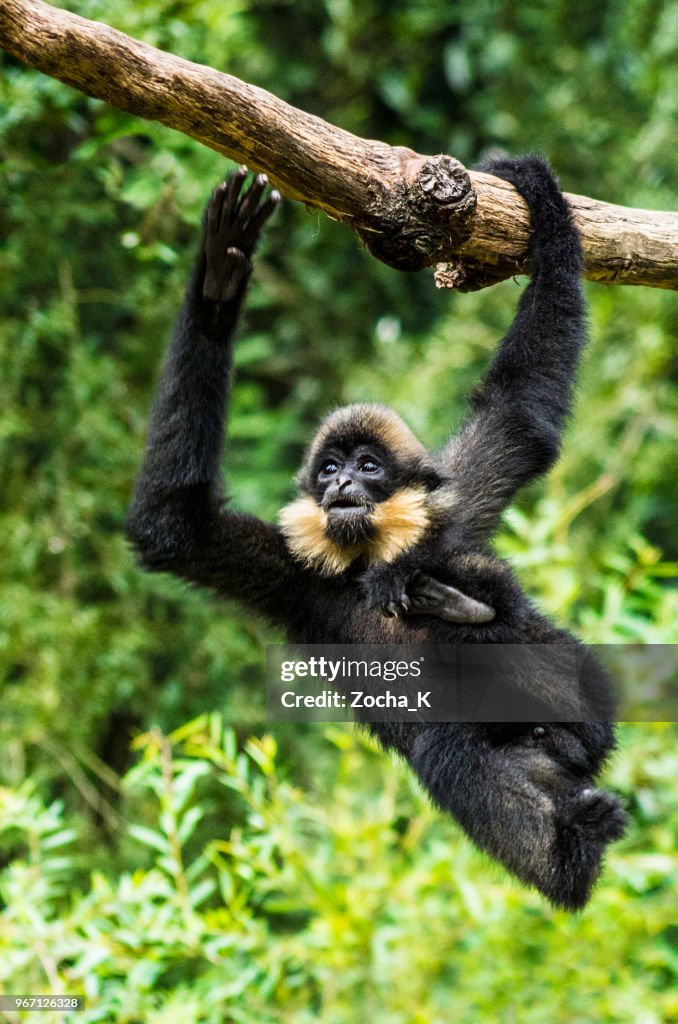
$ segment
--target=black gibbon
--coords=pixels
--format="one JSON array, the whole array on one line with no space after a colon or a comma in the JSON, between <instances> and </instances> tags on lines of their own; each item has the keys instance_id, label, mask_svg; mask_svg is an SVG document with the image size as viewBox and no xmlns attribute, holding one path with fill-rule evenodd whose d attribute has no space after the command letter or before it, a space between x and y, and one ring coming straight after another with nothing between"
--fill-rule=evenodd
<instances>
[{"instance_id":1,"label":"black gibbon","mask_svg":"<svg viewBox=\"0 0 678 1024\"><path fill-rule=\"evenodd\" d=\"M395 413L383 406L359 405L337 410L324 421L311 445L299 475L301 496L283 511L279 527L230 509L224 502L220 469L234 334L259 232L280 197L274 192L265 197L266 177L258 176L243 194L244 167L216 189L205 212L202 241L151 417L148 444L128 522L129 535L145 568L172 573L235 600L285 629L289 640L301 643L395 643L578 644L535 610L507 566L486 548L502 513L520 487L546 471L557 457L579 355L585 337L580 244L565 201L547 164L537 156L491 162L485 169L515 185L532 215L531 282L522 295L516 317L474 399L471 416L440 453L429 454ZM542 674L532 681L539 696L545 687L544 721L525 723L375 723L369 726L384 745L404 756L437 806L453 815L476 844L557 905L573 910L584 905L598 875L605 846L623 832L625 816L616 798L595 788L592 780L615 745L607 681L591 658L590 670L600 676L595 708L583 704L577 721L553 722L547 712L558 701Z\"/></svg>"}]
</instances>

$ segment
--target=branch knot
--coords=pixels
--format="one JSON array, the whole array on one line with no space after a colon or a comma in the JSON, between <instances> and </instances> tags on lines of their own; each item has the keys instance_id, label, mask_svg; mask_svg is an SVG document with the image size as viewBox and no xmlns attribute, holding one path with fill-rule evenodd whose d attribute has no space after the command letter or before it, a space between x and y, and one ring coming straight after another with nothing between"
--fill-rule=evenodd
<instances>
[{"instance_id":1,"label":"branch knot","mask_svg":"<svg viewBox=\"0 0 678 1024\"><path fill-rule=\"evenodd\" d=\"M440 256L461 245L469 236L476 205L476 194L466 168L453 157L441 155L433 157L413 157L406 161L401 178L390 187L373 179L370 189L371 197L366 216L354 225L371 253L398 270L416 271L439 261Z\"/></svg>"}]
</instances>

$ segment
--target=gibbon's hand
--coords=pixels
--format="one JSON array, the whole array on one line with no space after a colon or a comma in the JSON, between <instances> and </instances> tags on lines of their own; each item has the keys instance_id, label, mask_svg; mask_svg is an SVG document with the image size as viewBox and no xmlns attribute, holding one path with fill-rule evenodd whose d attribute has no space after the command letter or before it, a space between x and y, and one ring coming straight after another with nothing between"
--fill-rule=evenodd
<instances>
[{"instance_id":1,"label":"gibbon's hand","mask_svg":"<svg viewBox=\"0 0 678 1024\"><path fill-rule=\"evenodd\" d=\"M205 271L202 292L205 299L219 303L225 303L235 298L245 285L251 271L250 258L254 251L262 228L280 200L280 193L274 190L262 199L269 180L265 174L255 176L248 190L241 196L241 191L248 173L247 167L242 166L216 188L208 204L205 217L204 237Z\"/></svg>"},{"instance_id":2,"label":"gibbon's hand","mask_svg":"<svg viewBox=\"0 0 678 1024\"><path fill-rule=\"evenodd\" d=\"M385 618L394 618L410 611L410 599L408 595L408 585L416 574L416 570L412 570L409 566L400 564L396 561L391 563L380 563L367 570L360 579L360 583L368 608L379 611Z\"/></svg>"}]
</instances>

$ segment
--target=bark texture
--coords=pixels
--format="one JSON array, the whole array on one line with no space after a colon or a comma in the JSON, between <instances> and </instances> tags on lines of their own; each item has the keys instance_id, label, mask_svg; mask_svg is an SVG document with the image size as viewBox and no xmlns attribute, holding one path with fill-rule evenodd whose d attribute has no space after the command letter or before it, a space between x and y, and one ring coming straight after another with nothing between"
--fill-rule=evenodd
<instances>
[{"instance_id":1,"label":"bark texture","mask_svg":"<svg viewBox=\"0 0 678 1024\"><path fill-rule=\"evenodd\" d=\"M524 203L510 185L484 173L468 171L451 156L423 156L412 150L358 137L283 102L270 93L221 72L156 49L103 24L94 22L36 0L0 0L0 46L13 56L83 92L139 116L161 122L240 162L266 174L286 196L318 208L353 227L376 257L403 271L435 266L438 285L466 290L478 289L525 270L530 221ZM678 213L629 209L568 193L583 243L586 277L595 281L678 289Z\"/></svg>"}]
</instances>

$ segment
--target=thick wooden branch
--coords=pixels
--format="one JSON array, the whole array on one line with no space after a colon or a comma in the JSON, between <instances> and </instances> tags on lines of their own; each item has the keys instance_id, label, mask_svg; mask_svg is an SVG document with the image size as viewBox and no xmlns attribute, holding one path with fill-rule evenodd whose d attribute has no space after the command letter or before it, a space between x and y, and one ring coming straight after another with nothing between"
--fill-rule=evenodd
<instances>
[{"instance_id":1,"label":"thick wooden branch","mask_svg":"<svg viewBox=\"0 0 678 1024\"><path fill-rule=\"evenodd\" d=\"M512 187L490 175L468 171L450 156L425 157L408 149L359 138L291 106L267 92L231 76L156 49L111 28L35 0L0 0L0 48L43 72L126 111L165 124L230 157L266 173L287 196L318 208L350 225L379 259L405 271L438 264L437 283L470 291L525 270L529 224L526 208ZM609 283L642 284L678 290L678 214L626 208L568 194L582 236L588 279Z\"/></svg>"}]
</instances>

